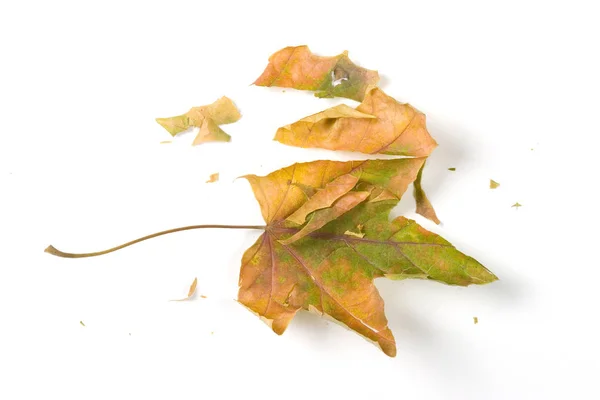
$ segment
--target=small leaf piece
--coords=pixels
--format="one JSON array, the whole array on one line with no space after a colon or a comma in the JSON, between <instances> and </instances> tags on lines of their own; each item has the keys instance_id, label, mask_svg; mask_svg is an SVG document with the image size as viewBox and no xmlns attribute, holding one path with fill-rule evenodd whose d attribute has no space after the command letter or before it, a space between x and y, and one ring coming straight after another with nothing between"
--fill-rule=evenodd
<instances>
[{"instance_id":1,"label":"small leaf piece","mask_svg":"<svg viewBox=\"0 0 600 400\"><path fill-rule=\"evenodd\" d=\"M173 136L192 127L199 127L200 131L194 140L193 145L211 141L230 141L231 137L218 126L238 121L242 117L232 100L224 96L213 103L209 105L191 108L186 114L169 118L157 118L156 121L168 131Z\"/></svg>"},{"instance_id":2,"label":"small leaf piece","mask_svg":"<svg viewBox=\"0 0 600 400\"><path fill-rule=\"evenodd\" d=\"M495 189L501 185L499 183L494 181L495 180L490 179L490 189Z\"/></svg>"},{"instance_id":3,"label":"small leaf piece","mask_svg":"<svg viewBox=\"0 0 600 400\"><path fill-rule=\"evenodd\" d=\"M347 106L337 106L302 119L294 123L278 129L274 139L284 144L300 147L309 148L315 147L336 150L356 151L371 154L378 153L418 157L427 157L437 145L435 141L428 132L425 125L425 115L408 104L400 103L386 94L379 88L371 87L367 91L363 101L354 111Z\"/></svg>"},{"instance_id":4,"label":"small leaf piece","mask_svg":"<svg viewBox=\"0 0 600 400\"><path fill-rule=\"evenodd\" d=\"M214 173L210 175L209 180L206 181L206 183L213 183L218 181L219 179L219 173Z\"/></svg>"},{"instance_id":5,"label":"small leaf piece","mask_svg":"<svg viewBox=\"0 0 600 400\"><path fill-rule=\"evenodd\" d=\"M260 205L267 226L265 232L245 253L242 260L238 300L268 323L274 332L281 335L300 308L327 314L380 346L386 355L396 355L395 341L385 318L383 301L373 283L374 278L404 279L409 278L429 279L454 285L484 284L498 279L476 260L463 254L439 236L426 230L411 220L401 217L390 222L389 214L423 166L424 159L403 159L342 162L324 161L296 164L262 177L252 175L246 176ZM358 230L360 234L348 234Z\"/></svg>"},{"instance_id":6,"label":"small leaf piece","mask_svg":"<svg viewBox=\"0 0 600 400\"><path fill-rule=\"evenodd\" d=\"M441 221L439 220L433 207L427 197L422 187L422 182L421 184L423 170L425 166L425 162L419 171L416 179L413 184L414 188L413 194L416 201L416 212L426 218L434 222L439 225Z\"/></svg>"},{"instance_id":7,"label":"small leaf piece","mask_svg":"<svg viewBox=\"0 0 600 400\"><path fill-rule=\"evenodd\" d=\"M519 203L517 202L510 207L512 207L516 208L518 210L519 207L521 207L523 206Z\"/></svg>"},{"instance_id":8,"label":"small leaf piece","mask_svg":"<svg viewBox=\"0 0 600 400\"><path fill-rule=\"evenodd\" d=\"M173 301L183 301L190 300L194 295L196 290L197 284L197 277L196 277L190 287L188 293L187 297L185 298L174 300L170 300Z\"/></svg>"},{"instance_id":9,"label":"small leaf piece","mask_svg":"<svg viewBox=\"0 0 600 400\"><path fill-rule=\"evenodd\" d=\"M448 170L453 172L457 170L456 169L455 167L450 167L452 168L448 168Z\"/></svg>"},{"instance_id":10,"label":"small leaf piece","mask_svg":"<svg viewBox=\"0 0 600 400\"><path fill-rule=\"evenodd\" d=\"M375 85L379 82L378 72L359 67L349 60L347 51L333 57L323 57L314 55L305 44L304 46L288 47L281 49L269 57L269 63L263 73L253 84L260 86L273 86L315 91L315 97L344 97L358 101L362 101L368 86Z\"/></svg>"}]
</instances>

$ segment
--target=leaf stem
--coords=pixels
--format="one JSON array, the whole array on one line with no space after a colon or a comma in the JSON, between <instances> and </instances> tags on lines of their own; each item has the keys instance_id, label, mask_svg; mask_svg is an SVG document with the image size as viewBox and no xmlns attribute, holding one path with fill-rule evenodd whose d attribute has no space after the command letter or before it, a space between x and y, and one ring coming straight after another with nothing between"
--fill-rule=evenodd
<instances>
[{"instance_id":1,"label":"leaf stem","mask_svg":"<svg viewBox=\"0 0 600 400\"><path fill-rule=\"evenodd\" d=\"M254 225L222 225L215 224L211 225L194 225L171 229L151 234L103 251L87 253L69 253L63 252L50 245L44 251L55 256L67 258L81 258L98 256L110 253L124 248L140 242L160 236L177 232L196 229L258 229L262 230L266 229L266 226Z\"/></svg>"}]
</instances>

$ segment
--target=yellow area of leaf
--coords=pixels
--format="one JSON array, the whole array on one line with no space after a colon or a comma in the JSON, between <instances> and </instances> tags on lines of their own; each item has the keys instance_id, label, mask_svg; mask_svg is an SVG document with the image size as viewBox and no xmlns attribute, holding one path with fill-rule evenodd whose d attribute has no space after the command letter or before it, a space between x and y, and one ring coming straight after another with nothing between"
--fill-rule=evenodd
<instances>
[{"instance_id":1,"label":"yellow area of leaf","mask_svg":"<svg viewBox=\"0 0 600 400\"><path fill-rule=\"evenodd\" d=\"M273 54L269 59L269 63L262 74L253 84L260 86L273 86L315 91L315 97L344 97L359 101L363 100L367 87L378 84L379 78L377 71L369 70L355 65L348 57L348 51L333 57L324 57L315 55L305 46L287 47L282 49Z\"/></svg>"},{"instance_id":2,"label":"yellow area of leaf","mask_svg":"<svg viewBox=\"0 0 600 400\"><path fill-rule=\"evenodd\" d=\"M188 293L187 297L181 299L173 300L170 301L186 301L191 299L194 295L196 291L197 283L197 278L195 278L190 287Z\"/></svg>"},{"instance_id":3,"label":"yellow area of leaf","mask_svg":"<svg viewBox=\"0 0 600 400\"><path fill-rule=\"evenodd\" d=\"M359 232L355 232L348 230L343 233L346 235L353 236L359 238L363 238L365 235L365 233Z\"/></svg>"},{"instance_id":4,"label":"yellow area of leaf","mask_svg":"<svg viewBox=\"0 0 600 400\"><path fill-rule=\"evenodd\" d=\"M242 117L232 100L224 96L211 104L190 109L186 114L168 118L158 118L155 120L173 136L192 127L196 127L200 128L198 133L193 142L194 146L205 142L216 141L230 141L231 137L220 128L220 125L232 123L237 121Z\"/></svg>"},{"instance_id":5,"label":"yellow area of leaf","mask_svg":"<svg viewBox=\"0 0 600 400\"><path fill-rule=\"evenodd\" d=\"M209 178L206 182L207 183L213 183L218 181L219 179L219 173L212 173Z\"/></svg>"}]
</instances>

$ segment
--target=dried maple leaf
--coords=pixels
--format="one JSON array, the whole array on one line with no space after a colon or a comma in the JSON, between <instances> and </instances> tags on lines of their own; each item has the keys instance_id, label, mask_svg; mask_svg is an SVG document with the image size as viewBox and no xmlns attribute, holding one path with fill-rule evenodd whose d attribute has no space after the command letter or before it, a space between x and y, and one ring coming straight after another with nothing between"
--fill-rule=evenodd
<instances>
[{"instance_id":1,"label":"dried maple leaf","mask_svg":"<svg viewBox=\"0 0 600 400\"><path fill-rule=\"evenodd\" d=\"M422 158L407 159L355 161L348 162L318 161L293 165L262 177L252 175L246 176L260 205L263 217L267 224L265 232L244 254L240 274L239 301L266 321L277 334L282 334L298 310L305 309L328 315L379 345L386 355L396 355L395 341L385 318L383 301L373 283L373 278L386 277L393 279L417 278L434 280L455 285L484 284L498 279L475 260L460 252L445 240L402 216L390 222L389 212L416 177L424 162ZM359 226L365 235L361 237L346 234ZM307 197L304 187L312 188L312 195Z\"/></svg>"},{"instance_id":2,"label":"dried maple leaf","mask_svg":"<svg viewBox=\"0 0 600 400\"><path fill-rule=\"evenodd\" d=\"M231 137L218 126L238 121L241 117L239 111L231 99L224 96L213 103L209 105L191 108L186 114L168 118L157 118L156 121L168 131L173 136L192 127L200 127L199 132L193 141L193 145L197 145L205 142L216 141L230 141Z\"/></svg>"},{"instance_id":3,"label":"dried maple leaf","mask_svg":"<svg viewBox=\"0 0 600 400\"><path fill-rule=\"evenodd\" d=\"M269 63L264 72L253 84L260 86L273 86L295 88L295 89L316 91L315 96L320 97L344 97L358 101L362 101L368 86L377 84L379 80L378 72L356 66L348 57L348 51L333 57L323 57L314 55L307 46L284 47L269 58Z\"/></svg>"},{"instance_id":4,"label":"dried maple leaf","mask_svg":"<svg viewBox=\"0 0 600 400\"><path fill-rule=\"evenodd\" d=\"M387 324L383 301L373 283L374 278L386 277L397 280L411 278L428 279L454 285L485 284L498 278L474 259L462 253L444 239L403 217L389 221L390 211L417 176L426 158L404 158L400 159L340 162L334 161L319 161L297 164L276 171L266 176L247 175L267 226L233 225L194 225L155 233L106 250L90 253L65 253L49 245L45 251L58 256L70 258L92 257L110 253L142 241L170 233L193 229L219 228L238 229L264 229L264 233L243 255L240 273L238 300L268 323L276 333L282 334L295 314L302 309L328 315L379 345L386 355L396 355L395 341ZM194 294L196 279L190 289L188 297Z\"/></svg>"}]
</instances>

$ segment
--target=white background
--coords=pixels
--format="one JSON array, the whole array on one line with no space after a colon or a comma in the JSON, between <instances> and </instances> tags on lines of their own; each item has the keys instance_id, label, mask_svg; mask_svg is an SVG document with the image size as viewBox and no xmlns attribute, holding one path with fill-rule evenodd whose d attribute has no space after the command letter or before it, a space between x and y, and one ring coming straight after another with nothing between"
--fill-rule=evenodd
<instances>
[{"instance_id":1,"label":"white background","mask_svg":"<svg viewBox=\"0 0 600 400\"><path fill-rule=\"evenodd\" d=\"M153 399L286 398L468 399L599 398L598 290L598 119L599 105L598 14L593 1L552 2L306 1L291 2L225 1L162 2L6 1L0 5L0 231L0 399ZM392 359L354 333L309 313L300 312L282 337L276 335L254 315L235 302L240 257L260 233L253 231L191 231L160 238L99 258L68 260L42 253L48 243L72 253L100 250L161 229L200 223L262 224L259 208L246 181L234 179L246 173L264 174L297 161L327 158L346 160L366 156L286 147L271 140L276 128L338 103L357 104L346 99L318 100L311 93L249 86L265 67L269 55L284 46L306 44L319 55L335 55L347 49L358 65L379 70L385 92L426 112L429 130L439 143L428 164L423 183L444 225L438 227L415 214L413 197L406 195L394 214L406 215L447 238L495 272L501 280L488 286L457 288L426 281L377 281L398 346L398 356ZM239 122L224 127L234 141L191 147L192 134L179 136L172 144L159 144L171 138L153 119L183 113L193 106L208 104L224 94L234 99L244 116ZM199 299L181 304L167 300L183 297L197 275ZM221 172L220 182L204 184L212 172ZM490 177L502 185L494 191L488 188Z\"/></svg>"}]
</instances>

